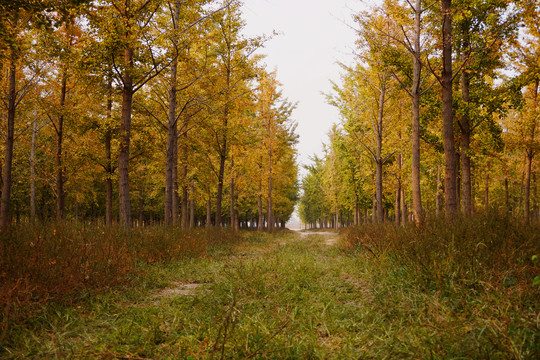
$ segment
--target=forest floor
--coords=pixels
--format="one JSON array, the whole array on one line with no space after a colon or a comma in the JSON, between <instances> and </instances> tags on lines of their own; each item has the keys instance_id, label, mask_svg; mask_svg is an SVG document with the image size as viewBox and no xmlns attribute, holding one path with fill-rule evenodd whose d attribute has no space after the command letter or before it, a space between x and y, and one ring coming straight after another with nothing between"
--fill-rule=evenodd
<instances>
[{"instance_id":1,"label":"forest floor","mask_svg":"<svg viewBox=\"0 0 540 360\"><path fill-rule=\"evenodd\" d=\"M232 247L214 248L207 256L160 264L143 265L145 276L133 281L129 287L118 288L89 296L74 304L49 304L19 324L12 324L12 338L0 351L0 358L13 359L187 359L290 359L431 358L466 357L469 349L488 358L532 358L536 354L524 353L522 349L528 335L507 336L501 328L505 326L504 319L477 319L473 312L457 312L438 294L424 294L400 278L399 269L390 270L370 259L370 255L342 247L337 233L284 231L276 235L255 233L247 234L243 242ZM495 343L481 344L478 340L483 333L499 332Z\"/></svg>"}]
</instances>

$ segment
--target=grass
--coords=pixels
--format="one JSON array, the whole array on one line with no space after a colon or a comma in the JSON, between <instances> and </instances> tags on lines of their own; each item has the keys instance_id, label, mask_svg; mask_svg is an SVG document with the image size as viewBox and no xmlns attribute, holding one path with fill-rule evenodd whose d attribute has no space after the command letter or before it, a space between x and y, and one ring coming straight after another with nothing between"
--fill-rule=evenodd
<instances>
[{"instance_id":1,"label":"grass","mask_svg":"<svg viewBox=\"0 0 540 360\"><path fill-rule=\"evenodd\" d=\"M302 236L292 232L274 234L246 233L231 246L209 246L203 255L170 258L163 261L139 262L129 281L103 289L99 292L85 291L78 293L77 301L54 301L41 304L36 312L28 313L11 325L0 350L0 357L8 359L235 359L239 358L274 359L350 359L439 358L534 359L540 355L537 288L530 284L525 287L517 277L513 284L475 286L454 277L454 283L426 281L408 259L389 246L380 245L367 250L367 243L350 243L354 236L362 237L357 233L344 234L337 246L326 245L327 233ZM191 293L162 291L181 288L185 284L198 284Z\"/></svg>"}]
</instances>

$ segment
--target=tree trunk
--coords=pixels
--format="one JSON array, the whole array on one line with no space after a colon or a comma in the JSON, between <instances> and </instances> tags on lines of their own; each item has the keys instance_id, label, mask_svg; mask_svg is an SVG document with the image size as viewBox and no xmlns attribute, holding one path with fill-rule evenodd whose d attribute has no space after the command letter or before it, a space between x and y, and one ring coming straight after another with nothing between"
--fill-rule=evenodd
<instances>
[{"instance_id":1,"label":"tree trunk","mask_svg":"<svg viewBox=\"0 0 540 360\"><path fill-rule=\"evenodd\" d=\"M190 199L190 213L189 224L189 228L192 229L195 227L195 200L194 202L195 189L194 180L191 181L191 186L190 190L191 194Z\"/></svg>"},{"instance_id":2,"label":"tree trunk","mask_svg":"<svg viewBox=\"0 0 540 360\"><path fill-rule=\"evenodd\" d=\"M532 125L530 129L529 139L530 147L526 151L525 179L524 210L524 218L528 223L530 219L530 198L531 178L532 164L535 153L534 145L537 119L536 118L539 84L540 80L536 78L534 86L533 101L531 112L532 112Z\"/></svg>"},{"instance_id":3,"label":"tree trunk","mask_svg":"<svg viewBox=\"0 0 540 360\"><path fill-rule=\"evenodd\" d=\"M376 223L377 221L377 198L376 193L373 198L372 211L372 223Z\"/></svg>"},{"instance_id":4,"label":"tree trunk","mask_svg":"<svg viewBox=\"0 0 540 360\"><path fill-rule=\"evenodd\" d=\"M173 173L177 168L174 163L175 161L175 151L177 151L178 130L176 117L177 95L177 79L178 59L176 56L172 62L171 67L169 96L168 127L166 161L166 173L165 196L165 201L164 208L165 212L164 221L165 225L169 225L173 224L173 208L174 186L173 180L175 177ZM176 0L173 17L173 27L176 32L178 29L181 0ZM177 36L175 33L172 40L174 49L176 49L177 41Z\"/></svg>"},{"instance_id":5,"label":"tree trunk","mask_svg":"<svg viewBox=\"0 0 540 360\"><path fill-rule=\"evenodd\" d=\"M443 64L442 77L442 106L443 128L443 138L445 158L445 211L447 218L454 218L457 213L457 193L456 189L457 181L457 174L456 159L452 105L453 97L452 80L453 76L452 65L452 25L451 0L441 0L441 8L443 16L443 29L442 33L443 39L442 60Z\"/></svg>"},{"instance_id":6,"label":"tree trunk","mask_svg":"<svg viewBox=\"0 0 540 360\"><path fill-rule=\"evenodd\" d=\"M263 231L264 229L263 207L262 202L262 181L263 180L259 179L259 186L258 205L258 223L257 221L259 231Z\"/></svg>"},{"instance_id":7,"label":"tree trunk","mask_svg":"<svg viewBox=\"0 0 540 360\"><path fill-rule=\"evenodd\" d=\"M420 59L421 55L421 44L420 40L421 32L421 15L422 11L421 4L421 0L416 0L415 5L415 21L414 44L413 77L413 82L411 94L412 98L412 132L411 136L412 148L412 179L411 183L412 189L413 211L416 223L419 223L423 221L420 181L420 116L421 74L422 67Z\"/></svg>"},{"instance_id":8,"label":"tree trunk","mask_svg":"<svg viewBox=\"0 0 540 360\"><path fill-rule=\"evenodd\" d=\"M234 161L234 157L232 155L231 157L231 165L230 172L231 170L230 191L230 226L232 230L236 230L235 221L236 223L235 214L235 180L233 174Z\"/></svg>"},{"instance_id":9,"label":"tree trunk","mask_svg":"<svg viewBox=\"0 0 540 360\"><path fill-rule=\"evenodd\" d=\"M508 179L506 176L504 181L505 193L505 204L507 213L510 213L510 209L509 192Z\"/></svg>"},{"instance_id":10,"label":"tree trunk","mask_svg":"<svg viewBox=\"0 0 540 360\"><path fill-rule=\"evenodd\" d=\"M62 80L60 98L60 113L56 127L56 132L57 136L56 143L56 193L57 197L56 210L56 220L59 222L63 220L65 216L65 204L64 181L64 170L62 148L63 143L65 102L67 89L67 75L64 70L62 77Z\"/></svg>"},{"instance_id":11,"label":"tree trunk","mask_svg":"<svg viewBox=\"0 0 540 360\"><path fill-rule=\"evenodd\" d=\"M532 182L533 194L533 215L534 219L538 220L539 213L538 212L538 207L537 188L536 173L532 173L532 178L533 178Z\"/></svg>"},{"instance_id":12,"label":"tree trunk","mask_svg":"<svg viewBox=\"0 0 540 360\"><path fill-rule=\"evenodd\" d=\"M207 201L207 206L206 223L206 227L208 228L212 227L211 212L211 197L209 193Z\"/></svg>"},{"instance_id":13,"label":"tree trunk","mask_svg":"<svg viewBox=\"0 0 540 360\"><path fill-rule=\"evenodd\" d=\"M441 211L441 179L440 170L440 166L438 163L437 168L437 176L436 195L435 201L436 203L436 214L437 216L440 215Z\"/></svg>"},{"instance_id":14,"label":"tree trunk","mask_svg":"<svg viewBox=\"0 0 540 360\"><path fill-rule=\"evenodd\" d=\"M188 181L187 176L187 168L186 161L187 155L187 151L184 147L183 155L184 159L184 163L182 167L182 211L181 217L182 219L182 223L181 225L183 229L187 229L189 226L189 194L187 182Z\"/></svg>"},{"instance_id":15,"label":"tree trunk","mask_svg":"<svg viewBox=\"0 0 540 360\"><path fill-rule=\"evenodd\" d=\"M120 224L125 227L131 227L131 209L130 200L129 177L129 167L130 145L131 136L130 135L133 98L134 89L133 88L133 73L134 69L133 60L134 49L129 46L124 49L124 59L126 66L126 70L124 74L122 96L123 96L122 105L122 115L120 133L120 145L118 161L119 161L118 171L119 181L119 197L120 219Z\"/></svg>"},{"instance_id":16,"label":"tree trunk","mask_svg":"<svg viewBox=\"0 0 540 360\"><path fill-rule=\"evenodd\" d=\"M144 223L144 189L142 185L143 184L139 184L139 206L138 219L138 223L139 227L142 227Z\"/></svg>"},{"instance_id":17,"label":"tree trunk","mask_svg":"<svg viewBox=\"0 0 540 360\"><path fill-rule=\"evenodd\" d=\"M274 218L273 220L272 197L272 140L272 135L271 126L270 115L268 115L268 198L267 209L268 227L268 231L273 231L273 224Z\"/></svg>"},{"instance_id":18,"label":"tree trunk","mask_svg":"<svg viewBox=\"0 0 540 360\"><path fill-rule=\"evenodd\" d=\"M7 231L9 227L10 217L10 200L12 181L12 165L13 157L14 135L16 104L16 68L14 56L13 54L9 65L8 82L7 111L7 132L5 140L5 148L4 165L2 169L2 189L0 207L0 226L3 231Z\"/></svg>"},{"instance_id":19,"label":"tree trunk","mask_svg":"<svg viewBox=\"0 0 540 360\"><path fill-rule=\"evenodd\" d=\"M384 222L383 195L383 163L382 156L383 134L384 103L385 102L386 88L384 84L380 89L379 104L378 112L377 133L377 141L376 160L375 158L376 166L376 203L377 213L376 220L380 223Z\"/></svg>"},{"instance_id":20,"label":"tree trunk","mask_svg":"<svg viewBox=\"0 0 540 360\"><path fill-rule=\"evenodd\" d=\"M462 211L465 216L468 216L472 214L472 201L471 178L471 161L469 152L470 150L471 128L469 112L469 104L470 98L469 94L470 82L467 71L463 70L461 74L462 100L466 107L461 118L460 125L461 123L461 191L462 195L461 197ZM468 47L468 42L466 46Z\"/></svg>"},{"instance_id":21,"label":"tree trunk","mask_svg":"<svg viewBox=\"0 0 540 360\"><path fill-rule=\"evenodd\" d=\"M400 209L401 203L400 205L401 199L401 185L399 182L396 191L396 198L394 211L395 215L395 223L398 227L399 226L401 222Z\"/></svg>"},{"instance_id":22,"label":"tree trunk","mask_svg":"<svg viewBox=\"0 0 540 360\"><path fill-rule=\"evenodd\" d=\"M34 223L36 218L36 175L35 170L36 158L35 153L37 133L38 132L37 119L37 113L35 117L32 126L31 151L30 156L30 219L31 223Z\"/></svg>"},{"instance_id":23,"label":"tree trunk","mask_svg":"<svg viewBox=\"0 0 540 360\"><path fill-rule=\"evenodd\" d=\"M406 225L408 218L408 214L407 207L405 199L405 191L403 186L402 188L401 199L402 199L401 203L402 207L402 214L401 216L403 225Z\"/></svg>"},{"instance_id":24,"label":"tree trunk","mask_svg":"<svg viewBox=\"0 0 540 360\"><path fill-rule=\"evenodd\" d=\"M360 224L360 217L359 202L359 198L357 192L356 185L355 187L355 208L354 225L357 226Z\"/></svg>"},{"instance_id":25,"label":"tree trunk","mask_svg":"<svg viewBox=\"0 0 540 360\"><path fill-rule=\"evenodd\" d=\"M109 127L112 123L112 83L113 82L109 81L108 88L107 111L107 121L108 119L107 128L105 134L105 145L106 167L105 169L106 173L106 178L105 182L106 188L106 205L105 222L106 226L112 225L112 217L113 195L113 178L112 149L111 150L112 142L112 129Z\"/></svg>"},{"instance_id":26,"label":"tree trunk","mask_svg":"<svg viewBox=\"0 0 540 360\"><path fill-rule=\"evenodd\" d=\"M485 209L488 209L489 205L489 186L490 178L489 174L490 170L490 163L488 160L487 165L485 180L485 186L484 205Z\"/></svg>"}]
</instances>

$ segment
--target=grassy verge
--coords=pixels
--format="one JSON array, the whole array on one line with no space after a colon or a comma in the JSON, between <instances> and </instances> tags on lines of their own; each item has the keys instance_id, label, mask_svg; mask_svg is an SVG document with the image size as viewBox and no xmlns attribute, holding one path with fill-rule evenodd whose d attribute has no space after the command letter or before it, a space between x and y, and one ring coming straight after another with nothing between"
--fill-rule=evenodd
<instances>
[{"instance_id":1,"label":"grassy verge","mask_svg":"<svg viewBox=\"0 0 540 360\"><path fill-rule=\"evenodd\" d=\"M185 232L173 228L153 227L128 231L121 228L86 228L81 224L47 224L38 226L22 226L0 236L0 344L9 340L11 327L15 324L24 321L28 313L38 311L46 303L77 302L80 297L128 284L144 275L146 264L172 261L176 259L201 257L206 255L213 246L229 246L238 240L236 235L226 231L210 230L201 230Z\"/></svg>"},{"instance_id":2,"label":"grassy verge","mask_svg":"<svg viewBox=\"0 0 540 360\"><path fill-rule=\"evenodd\" d=\"M129 283L109 288L96 294L84 291L77 302L56 301L42 305L39 312L25 314L23 321L13 323L0 351L0 357L8 359L243 359L387 359L435 358L536 359L540 355L537 288L516 278L514 284L489 284L477 277L478 284L453 278L437 281L445 272L441 270L431 281L426 280L421 267L389 245L370 243L350 243L362 231L358 229L343 235L338 247L329 245L328 237L334 235L317 233L301 236L292 232L273 234L246 233L233 246L209 247L204 256L175 258L162 262L142 262ZM363 229L373 236L396 230ZM390 241L391 236L387 234L376 241ZM535 274L531 266L528 280Z\"/></svg>"},{"instance_id":3,"label":"grassy verge","mask_svg":"<svg viewBox=\"0 0 540 360\"><path fill-rule=\"evenodd\" d=\"M396 228L392 226L372 226L346 230L343 235L343 246L352 249L365 259L365 266L370 269L365 276L370 276L377 305L375 312L392 314L389 321L395 325L394 335L401 349L427 357L434 355L441 358L492 358L535 359L540 357L540 293L537 279L540 272L536 257L540 252L540 228L536 225L525 225L491 213L470 219L461 219L453 223L448 223L441 219L431 221L421 226L411 225L405 228Z\"/></svg>"}]
</instances>

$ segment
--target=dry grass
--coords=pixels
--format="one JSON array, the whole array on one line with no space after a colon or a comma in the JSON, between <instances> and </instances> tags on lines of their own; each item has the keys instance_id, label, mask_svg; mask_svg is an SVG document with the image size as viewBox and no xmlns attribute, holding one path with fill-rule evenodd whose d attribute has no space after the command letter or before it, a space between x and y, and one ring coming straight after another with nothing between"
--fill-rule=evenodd
<instances>
[{"instance_id":1,"label":"dry grass","mask_svg":"<svg viewBox=\"0 0 540 360\"><path fill-rule=\"evenodd\" d=\"M2 234L0 240L0 344L5 335L10 324L33 309L51 301L76 301L77 295L83 291L95 291L126 283L140 271L138 264L150 264L188 257L200 257L206 255L210 247L220 244L230 244L235 242L237 236L227 231L211 230L197 230L185 232L174 228L153 227L128 231L121 228L87 228L80 224L46 224L39 226L23 226L13 229L7 234Z\"/></svg>"}]
</instances>

